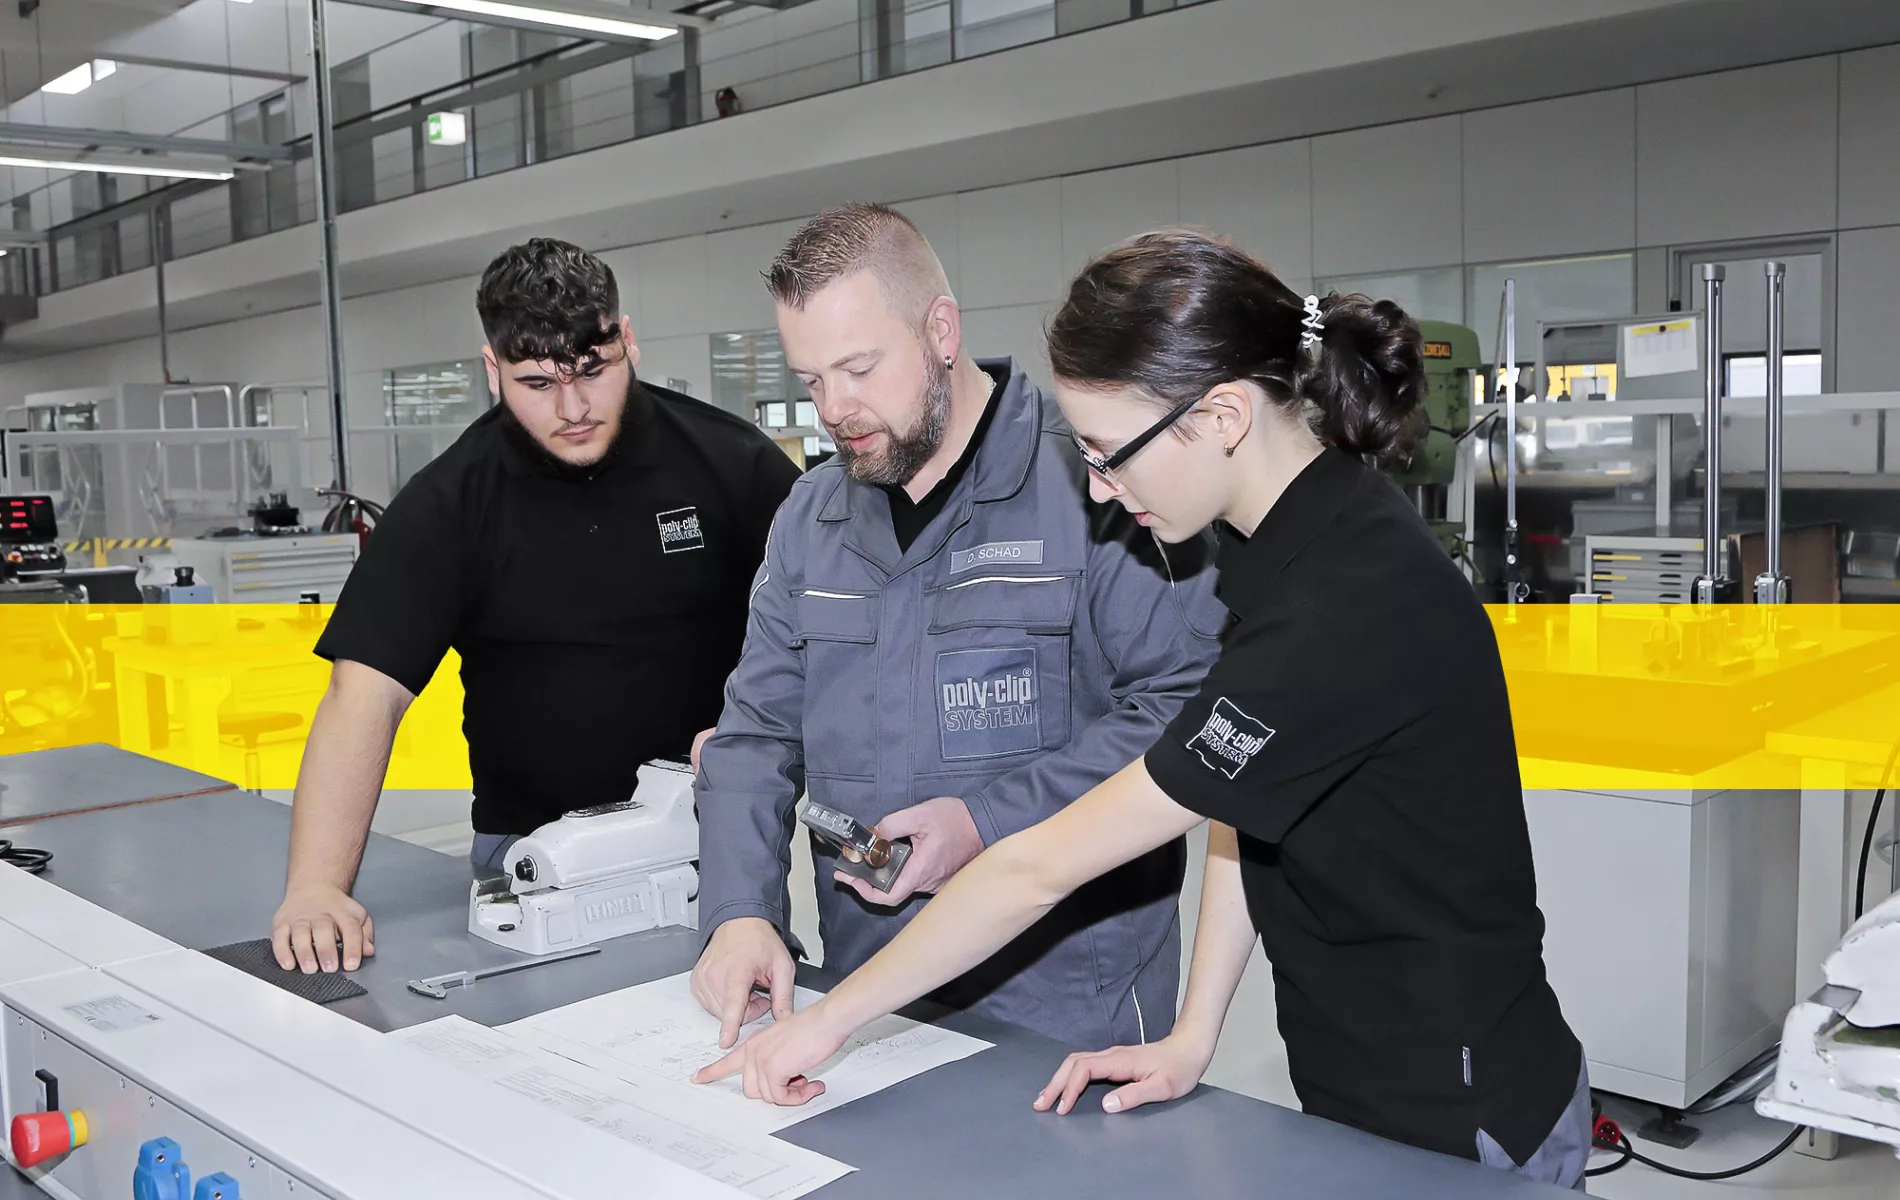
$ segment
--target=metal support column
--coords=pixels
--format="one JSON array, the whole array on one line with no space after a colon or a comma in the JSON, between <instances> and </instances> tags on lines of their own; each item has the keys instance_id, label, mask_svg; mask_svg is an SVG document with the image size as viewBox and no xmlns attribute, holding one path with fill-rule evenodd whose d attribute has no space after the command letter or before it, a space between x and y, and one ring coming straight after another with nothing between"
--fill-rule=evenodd
<instances>
[{"instance_id":1,"label":"metal support column","mask_svg":"<svg viewBox=\"0 0 1900 1200\"><path fill-rule=\"evenodd\" d=\"M343 491L349 488L348 453L348 427L338 279L338 258L335 221L336 191L333 176L335 157L324 0L308 0L310 20L311 86L313 105L312 155L318 234L318 273L320 302L324 317L326 379L331 417L335 490Z\"/></svg>"},{"instance_id":2,"label":"metal support column","mask_svg":"<svg viewBox=\"0 0 1900 1200\"><path fill-rule=\"evenodd\" d=\"M1723 573L1720 530L1720 491L1722 418L1721 405L1724 380L1724 365L1722 357L1722 296L1726 268L1719 264L1703 264L1702 272L1705 293L1704 428L1705 447L1704 530L1704 568L1694 585L1693 598L1698 605L1733 601L1734 582Z\"/></svg>"},{"instance_id":3,"label":"metal support column","mask_svg":"<svg viewBox=\"0 0 1900 1200\"><path fill-rule=\"evenodd\" d=\"M1787 604L1791 583L1781 570L1783 520L1782 503L1784 397L1783 349L1786 263L1771 261L1764 263L1767 287L1766 346L1766 443L1765 514L1766 566L1754 581L1756 604Z\"/></svg>"},{"instance_id":4,"label":"metal support column","mask_svg":"<svg viewBox=\"0 0 1900 1200\"><path fill-rule=\"evenodd\" d=\"M682 43L682 77L685 90L683 119L686 126L701 124L703 116L700 31L693 27L685 27L680 32Z\"/></svg>"},{"instance_id":5,"label":"metal support column","mask_svg":"<svg viewBox=\"0 0 1900 1200\"><path fill-rule=\"evenodd\" d=\"M169 256L169 206L160 204L154 206L148 211L150 249L155 275L158 334L162 381L169 386L174 382L169 360L169 338L165 264Z\"/></svg>"},{"instance_id":6,"label":"metal support column","mask_svg":"<svg viewBox=\"0 0 1900 1200\"><path fill-rule=\"evenodd\" d=\"M1517 517L1517 445L1516 400L1518 373L1516 362L1515 280L1506 278L1502 303L1503 344L1499 362L1498 378L1505 392L1505 427L1504 432L1506 467L1505 496L1506 510L1503 558L1504 595L1507 603L1514 604L1529 601L1531 590L1521 555L1520 536Z\"/></svg>"}]
</instances>

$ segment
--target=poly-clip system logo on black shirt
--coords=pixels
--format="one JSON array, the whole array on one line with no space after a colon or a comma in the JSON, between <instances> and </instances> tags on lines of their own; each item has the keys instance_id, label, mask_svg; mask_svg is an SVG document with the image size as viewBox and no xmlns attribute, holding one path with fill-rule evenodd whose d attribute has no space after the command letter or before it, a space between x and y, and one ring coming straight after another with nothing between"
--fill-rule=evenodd
<instances>
[{"instance_id":1,"label":"poly-clip system logo on black shirt","mask_svg":"<svg viewBox=\"0 0 1900 1200\"><path fill-rule=\"evenodd\" d=\"M1243 712L1225 697L1220 697L1202 728L1187 744L1207 767L1221 772L1232 780L1277 732Z\"/></svg>"},{"instance_id":2,"label":"poly-clip system logo on black shirt","mask_svg":"<svg viewBox=\"0 0 1900 1200\"><path fill-rule=\"evenodd\" d=\"M705 545L701 523L696 507L685 507L656 514L663 553L703 549Z\"/></svg>"}]
</instances>

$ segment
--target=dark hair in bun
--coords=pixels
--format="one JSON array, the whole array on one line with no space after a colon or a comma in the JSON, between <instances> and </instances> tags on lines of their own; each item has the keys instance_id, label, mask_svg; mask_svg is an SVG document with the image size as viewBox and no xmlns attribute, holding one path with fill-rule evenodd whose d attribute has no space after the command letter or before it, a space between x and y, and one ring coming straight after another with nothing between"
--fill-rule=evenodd
<instances>
[{"instance_id":1,"label":"dark hair in bun","mask_svg":"<svg viewBox=\"0 0 1900 1200\"><path fill-rule=\"evenodd\" d=\"M1143 235L1094 259L1072 282L1067 299L1046 330L1054 375L1084 387L1136 388L1163 405L1175 406L1234 380L1251 380L1287 411L1299 413L1310 403L1315 432L1324 443L1384 465L1403 459L1423 429L1424 361L1419 325L1393 301L1331 294L1318 301L1319 343L1310 351L1302 345L1307 316L1304 300L1257 260L1227 242L1191 231L1167 230Z\"/></svg>"}]
</instances>

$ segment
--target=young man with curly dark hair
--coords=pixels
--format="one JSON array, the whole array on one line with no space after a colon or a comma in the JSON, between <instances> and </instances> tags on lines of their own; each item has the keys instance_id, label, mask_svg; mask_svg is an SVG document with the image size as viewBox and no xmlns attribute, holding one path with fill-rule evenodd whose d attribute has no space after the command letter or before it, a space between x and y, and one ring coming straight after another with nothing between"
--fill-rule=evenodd
<instances>
[{"instance_id":1,"label":"young man with curly dark hair","mask_svg":"<svg viewBox=\"0 0 1900 1200\"><path fill-rule=\"evenodd\" d=\"M799 473L787 456L748 420L636 378L639 352L611 270L595 256L565 242L537 238L496 258L476 292L489 386L501 400L401 490L372 534L316 650L333 664L330 685L314 717L295 795L285 898L272 923L276 958L285 969L354 970L375 949L372 917L350 896L400 719L451 647L459 653L472 780L475 866L498 870L512 841L570 810L628 798L643 761L687 758L696 734L718 720L723 682L739 658L750 589L774 514Z\"/></svg>"}]
</instances>

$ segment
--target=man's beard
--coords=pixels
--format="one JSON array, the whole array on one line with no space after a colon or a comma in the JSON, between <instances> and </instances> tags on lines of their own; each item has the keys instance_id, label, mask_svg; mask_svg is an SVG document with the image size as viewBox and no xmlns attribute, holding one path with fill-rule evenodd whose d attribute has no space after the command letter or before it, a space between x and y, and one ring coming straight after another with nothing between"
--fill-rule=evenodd
<instances>
[{"instance_id":1,"label":"man's beard","mask_svg":"<svg viewBox=\"0 0 1900 1200\"><path fill-rule=\"evenodd\" d=\"M525 457L550 474L563 480L580 481L595 477L619 456L634 409L638 381L630 375L627 400L613 433L598 457L585 464L571 462L557 455L523 425L503 400L499 420L504 435Z\"/></svg>"},{"instance_id":2,"label":"man's beard","mask_svg":"<svg viewBox=\"0 0 1900 1200\"><path fill-rule=\"evenodd\" d=\"M832 432L839 460L851 477L864 483L889 487L907 485L942 446L948 428L953 384L950 369L926 353L925 360L927 378L921 396L921 412L913 427L903 434L886 428L887 444L882 452L866 455L851 451L839 429Z\"/></svg>"}]
</instances>

